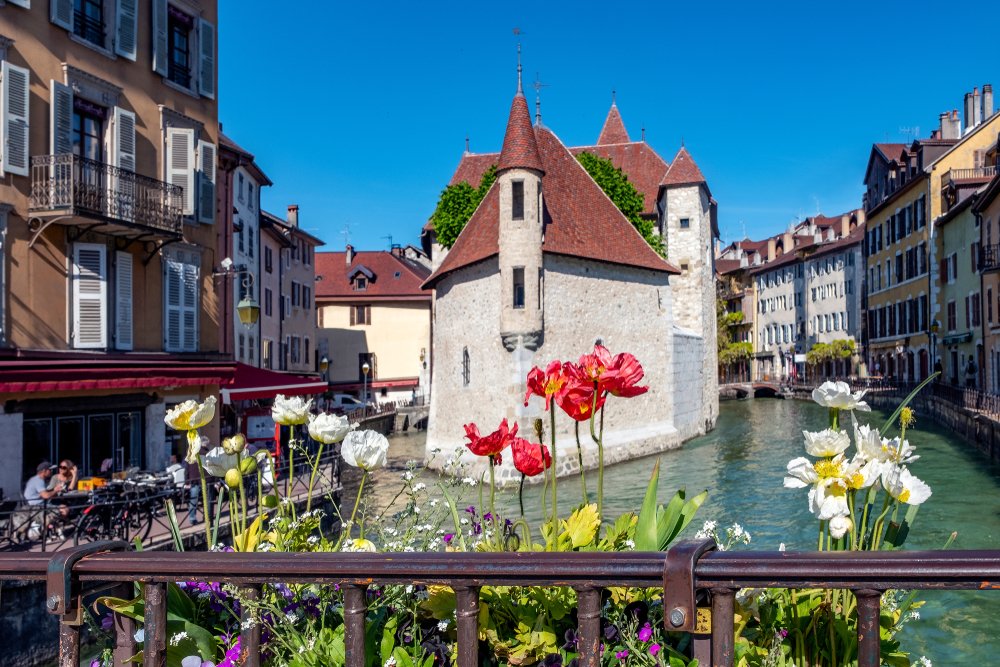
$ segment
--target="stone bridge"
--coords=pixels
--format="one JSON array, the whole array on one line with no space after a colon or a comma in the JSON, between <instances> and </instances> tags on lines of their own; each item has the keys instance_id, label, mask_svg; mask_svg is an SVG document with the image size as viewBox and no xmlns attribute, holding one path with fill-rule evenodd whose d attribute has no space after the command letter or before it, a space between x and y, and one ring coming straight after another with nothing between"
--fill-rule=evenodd
<instances>
[{"instance_id":1,"label":"stone bridge","mask_svg":"<svg viewBox=\"0 0 1000 667\"><path fill-rule=\"evenodd\" d=\"M766 397L771 398L785 398L788 391L777 382L763 381L748 382L720 383L719 388L720 399L737 399Z\"/></svg>"}]
</instances>

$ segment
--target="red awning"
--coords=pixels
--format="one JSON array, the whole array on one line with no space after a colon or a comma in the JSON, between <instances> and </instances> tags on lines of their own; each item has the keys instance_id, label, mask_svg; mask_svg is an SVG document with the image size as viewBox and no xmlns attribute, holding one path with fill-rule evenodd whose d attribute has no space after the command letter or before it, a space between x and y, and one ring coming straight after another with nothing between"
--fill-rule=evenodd
<instances>
[{"instance_id":1,"label":"red awning","mask_svg":"<svg viewBox=\"0 0 1000 667\"><path fill-rule=\"evenodd\" d=\"M222 403L228 404L238 400L244 400L272 398L278 394L289 395L311 395L325 392L328 387L327 383L314 377L278 372L254 367L237 362L235 378L232 384L221 388Z\"/></svg>"},{"instance_id":2,"label":"red awning","mask_svg":"<svg viewBox=\"0 0 1000 667\"><path fill-rule=\"evenodd\" d=\"M78 391L120 389L150 390L203 385L227 385L233 380L234 370L232 363L101 359L20 359L0 362L0 393L26 394L40 392Z\"/></svg>"}]
</instances>

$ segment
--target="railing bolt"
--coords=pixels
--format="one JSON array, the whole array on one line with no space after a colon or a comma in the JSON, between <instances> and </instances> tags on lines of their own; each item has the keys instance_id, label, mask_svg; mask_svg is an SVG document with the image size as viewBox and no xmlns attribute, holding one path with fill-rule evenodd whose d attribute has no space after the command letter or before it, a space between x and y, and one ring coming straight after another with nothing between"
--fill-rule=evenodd
<instances>
[{"instance_id":1,"label":"railing bolt","mask_svg":"<svg viewBox=\"0 0 1000 667\"><path fill-rule=\"evenodd\" d=\"M47 608L51 611L53 611L57 609L61 601L60 595L53 594L47 598L46 603Z\"/></svg>"},{"instance_id":2,"label":"railing bolt","mask_svg":"<svg viewBox=\"0 0 1000 667\"><path fill-rule=\"evenodd\" d=\"M670 612L669 619L672 626L676 627L680 627L684 624L686 619L686 615L684 611L679 608L675 608Z\"/></svg>"}]
</instances>

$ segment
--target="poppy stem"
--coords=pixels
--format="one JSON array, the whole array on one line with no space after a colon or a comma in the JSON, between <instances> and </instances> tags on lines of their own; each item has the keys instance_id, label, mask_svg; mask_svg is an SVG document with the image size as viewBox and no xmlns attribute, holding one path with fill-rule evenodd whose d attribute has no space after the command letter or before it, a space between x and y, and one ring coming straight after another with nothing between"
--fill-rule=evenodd
<instances>
[{"instance_id":1,"label":"poppy stem","mask_svg":"<svg viewBox=\"0 0 1000 667\"><path fill-rule=\"evenodd\" d=\"M582 492L583 502L585 506L589 501L587 490L581 443L579 433L579 422L574 420L575 428L575 433L578 455L578 463L579 463Z\"/></svg>"},{"instance_id":2,"label":"poppy stem","mask_svg":"<svg viewBox=\"0 0 1000 667\"><path fill-rule=\"evenodd\" d=\"M489 461L490 479L490 512L493 519L495 522L495 476L494 471L495 463L494 456L491 455L488 460Z\"/></svg>"},{"instance_id":3,"label":"poppy stem","mask_svg":"<svg viewBox=\"0 0 1000 667\"><path fill-rule=\"evenodd\" d=\"M319 466L319 464L323 451L324 443L320 442L318 448L315 461L312 464L312 469L309 480L306 510L307 512L311 511L311 506L313 495L313 489Z\"/></svg>"},{"instance_id":4,"label":"poppy stem","mask_svg":"<svg viewBox=\"0 0 1000 667\"><path fill-rule=\"evenodd\" d=\"M525 474L522 472L519 487L519 500L521 517L523 518L524 516L523 487L524 489Z\"/></svg>"},{"instance_id":5,"label":"poppy stem","mask_svg":"<svg viewBox=\"0 0 1000 667\"><path fill-rule=\"evenodd\" d=\"M197 458L198 467L201 487L201 498L207 549L211 549L213 545L211 538L211 522L209 510L209 502L207 492L207 486L203 464L203 458L200 449Z\"/></svg>"},{"instance_id":6,"label":"poppy stem","mask_svg":"<svg viewBox=\"0 0 1000 667\"><path fill-rule=\"evenodd\" d=\"M557 454L555 428L555 414L554 410L550 410L550 431L552 467L553 474L552 477L553 486L552 493L553 530L555 533L558 523L557 477L558 473L557 462Z\"/></svg>"}]
</instances>

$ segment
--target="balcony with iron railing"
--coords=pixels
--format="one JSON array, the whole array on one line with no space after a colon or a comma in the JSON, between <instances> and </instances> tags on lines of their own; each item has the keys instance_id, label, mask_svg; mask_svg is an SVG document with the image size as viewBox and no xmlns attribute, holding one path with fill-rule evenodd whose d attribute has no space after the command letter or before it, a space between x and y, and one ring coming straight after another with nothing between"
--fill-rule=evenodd
<instances>
[{"instance_id":1,"label":"balcony with iron railing","mask_svg":"<svg viewBox=\"0 0 1000 667\"><path fill-rule=\"evenodd\" d=\"M946 188L953 183L971 184L978 182L986 182L996 176L997 171L997 167L993 165L973 168L954 168L946 172L942 177L942 188Z\"/></svg>"},{"instance_id":2,"label":"balcony with iron railing","mask_svg":"<svg viewBox=\"0 0 1000 667\"><path fill-rule=\"evenodd\" d=\"M32 218L51 223L78 226L80 218L96 221L95 231L118 236L145 237L180 237L182 233L183 213L181 188L113 165L71 154L32 156L32 176L29 209Z\"/></svg>"},{"instance_id":3,"label":"balcony with iron railing","mask_svg":"<svg viewBox=\"0 0 1000 667\"><path fill-rule=\"evenodd\" d=\"M980 248L979 266L981 272L990 272L1000 270L1000 244L985 245Z\"/></svg>"}]
</instances>

